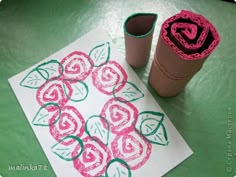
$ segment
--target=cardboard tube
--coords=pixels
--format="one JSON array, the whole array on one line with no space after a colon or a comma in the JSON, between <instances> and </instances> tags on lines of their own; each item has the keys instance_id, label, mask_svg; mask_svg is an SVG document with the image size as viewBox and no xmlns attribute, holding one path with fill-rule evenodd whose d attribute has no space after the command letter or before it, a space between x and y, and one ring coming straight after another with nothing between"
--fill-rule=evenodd
<instances>
[{"instance_id":1,"label":"cardboard tube","mask_svg":"<svg viewBox=\"0 0 236 177\"><path fill-rule=\"evenodd\" d=\"M191 12L184 10L180 13L175 15L166 20L162 25L161 31L159 37L158 42L155 53L155 57L152 66L149 78L149 82L158 93L162 96L174 96L184 89L189 80L200 70L206 60L220 42L220 38L218 33L214 26L206 19L201 15Z\"/></svg>"},{"instance_id":2,"label":"cardboard tube","mask_svg":"<svg viewBox=\"0 0 236 177\"><path fill-rule=\"evenodd\" d=\"M161 36L160 36L158 40L158 42L155 53L155 56L159 56L158 57L153 58L156 59L158 58L159 62L170 74L170 75L178 77L187 77L191 76L197 72L199 70L200 70L207 57L200 60L185 60L180 57L177 53L173 51L173 49L166 44Z\"/></svg>"},{"instance_id":3,"label":"cardboard tube","mask_svg":"<svg viewBox=\"0 0 236 177\"><path fill-rule=\"evenodd\" d=\"M126 59L128 63L129 64L133 67L135 68L139 68L144 66L148 63L150 55L151 45L153 36L153 32L155 27L155 23L157 19L157 14L147 13L139 13L131 15L127 18L124 24L125 49L126 53Z\"/></svg>"},{"instance_id":4,"label":"cardboard tube","mask_svg":"<svg viewBox=\"0 0 236 177\"><path fill-rule=\"evenodd\" d=\"M186 84L190 81L191 77L181 78L177 78L172 76L167 73L165 73L164 68L162 68L158 62L158 60L153 60L149 77L149 82L152 87L153 88L157 91L160 96L166 97L175 96L181 92L184 88Z\"/></svg>"}]
</instances>

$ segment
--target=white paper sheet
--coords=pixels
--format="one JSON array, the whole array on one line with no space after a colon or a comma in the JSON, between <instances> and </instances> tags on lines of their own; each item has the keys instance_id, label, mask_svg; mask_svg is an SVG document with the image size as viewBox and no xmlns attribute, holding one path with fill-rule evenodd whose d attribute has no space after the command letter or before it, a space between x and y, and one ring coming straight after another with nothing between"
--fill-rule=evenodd
<instances>
[{"instance_id":1,"label":"white paper sheet","mask_svg":"<svg viewBox=\"0 0 236 177\"><path fill-rule=\"evenodd\" d=\"M111 177L115 176L126 177L130 176L137 177L141 177L145 176L152 177L162 176L192 154L191 150L172 124L167 116L160 107L130 66L126 63L125 59L118 53L105 31L101 29L97 29L90 32L64 48L35 65L24 71L9 79L10 84L26 116L57 176L62 177L68 176L73 177L83 176L87 177L102 176Z\"/></svg>"}]
</instances>

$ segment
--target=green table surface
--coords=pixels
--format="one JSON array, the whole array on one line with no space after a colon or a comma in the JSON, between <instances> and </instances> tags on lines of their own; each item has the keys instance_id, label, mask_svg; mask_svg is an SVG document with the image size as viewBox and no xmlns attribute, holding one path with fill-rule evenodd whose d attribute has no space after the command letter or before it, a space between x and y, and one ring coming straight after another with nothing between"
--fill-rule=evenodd
<instances>
[{"instance_id":1,"label":"green table surface","mask_svg":"<svg viewBox=\"0 0 236 177\"><path fill-rule=\"evenodd\" d=\"M112 0L108 1L82 0L42 0L38 1L28 0L3 0L0 4L0 127L0 177L28 177L33 176L51 177L55 175L20 106L8 82L9 78L38 62L80 37L94 28L100 26L106 29L121 53L125 53L124 45L123 26L124 20L134 12L153 12L159 15L156 25L152 46L151 56L148 65L144 68L136 70L138 75L164 110L194 152L192 156L164 176L169 177L234 177L236 173L236 76L236 4L218 0L151 0L147 1L141 0ZM151 89L147 82L151 64L161 25L167 18L179 12L182 8L202 14L216 26L221 37L221 43L208 59L201 70L190 82L182 93L176 97L168 98L159 97L157 93ZM30 170L23 170L19 171L9 170L10 165L16 166L21 164L30 165L45 165L46 169L34 171Z\"/></svg>"}]
</instances>

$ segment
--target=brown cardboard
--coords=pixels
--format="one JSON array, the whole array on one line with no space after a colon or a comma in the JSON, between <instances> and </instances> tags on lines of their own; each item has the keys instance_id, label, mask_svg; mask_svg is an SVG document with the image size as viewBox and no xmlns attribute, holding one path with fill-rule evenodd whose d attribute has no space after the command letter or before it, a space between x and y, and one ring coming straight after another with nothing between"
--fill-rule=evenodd
<instances>
[{"instance_id":1,"label":"brown cardboard","mask_svg":"<svg viewBox=\"0 0 236 177\"><path fill-rule=\"evenodd\" d=\"M159 63L161 64L162 68L163 67L167 70L169 74L174 76L177 77L187 77L191 76L197 72L199 70L200 70L208 56L200 60L185 60L178 55L177 53L172 50L172 48L165 43L160 34L158 41L155 54L155 58L156 60L158 56Z\"/></svg>"},{"instance_id":2,"label":"brown cardboard","mask_svg":"<svg viewBox=\"0 0 236 177\"><path fill-rule=\"evenodd\" d=\"M126 53L126 59L129 64L133 67L135 68L139 68L145 66L148 62L150 55L151 45L153 36L153 32L155 27L155 23L157 18L157 14L145 13L137 13L139 14L134 14L127 18L127 19L124 24L125 49Z\"/></svg>"},{"instance_id":3,"label":"brown cardboard","mask_svg":"<svg viewBox=\"0 0 236 177\"><path fill-rule=\"evenodd\" d=\"M190 80L192 77L181 78L177 78L172 76L165 72L164 68L162 68L158 62L158 60L153 60L149 77L149 82L153 89L161 96L166 97L175 96L181 92Z\"/></svg>"}]
</instances>

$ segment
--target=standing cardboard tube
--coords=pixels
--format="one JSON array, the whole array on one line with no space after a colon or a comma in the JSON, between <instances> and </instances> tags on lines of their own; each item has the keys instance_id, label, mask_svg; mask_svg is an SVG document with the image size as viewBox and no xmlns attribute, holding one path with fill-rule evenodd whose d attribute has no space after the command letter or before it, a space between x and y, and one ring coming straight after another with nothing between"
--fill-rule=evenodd
<instances>
[{"instance_id":1,"label":"standing cardboard tube","mask_svg":"<svg viewBox=\"0 0 236 177\"><path fill-rule=\"evenodd\" d=\"M174 96L180 93L195 74L202 68L203 64L220 42L220 37L215 27L203 16L189 11L184 10L180 13L175 15L166 20L162 25L162 26L157 45L154 58L149 76L149 82L152 87L158 92L160 96Z\"/></svg>"},{"instance_id":2,"label":"standing cardboard tube","mask_svg":"<svg viewBox=\"0 0 236 177\"><path fill-rule=\"evenodd\" d=\"M153 36L153 32L155 27L155 23L157 19L157 14L149 13L139 13L131 15L127 18L124 24L125 47L126 55L126 59L128 63L129 64L133 67L135 68L139 68L144 66L148 63L150 55L151 45Z\"/></svg>"}]
</instances>

